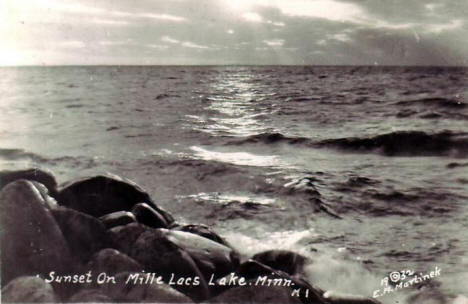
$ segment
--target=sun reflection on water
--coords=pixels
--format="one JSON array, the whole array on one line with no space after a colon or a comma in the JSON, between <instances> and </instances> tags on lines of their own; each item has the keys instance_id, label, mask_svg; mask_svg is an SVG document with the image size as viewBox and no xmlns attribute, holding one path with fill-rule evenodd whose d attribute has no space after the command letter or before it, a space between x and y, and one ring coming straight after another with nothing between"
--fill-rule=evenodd
<instances>
[{"instance_id":1,"label":"sun reflection on water","mask_svg":"<svg viewBox=\"0 0 468 304\"><path fill-rule=\"evenodd\" d=\"M233 73L228 73L218 76L208 88L210 92L209 103L204 110L209 113L213 113L213 116L205 117L203 123L198 128L199 131L205 132L216 135L231 136L247 136L267 132L273 132L276 130L266 124L266 118L275 111L270 107L262 106L262 101L267 100L270 95L267 88L263 87L258 87L253 74L243 70ZM187 118L193 120L197 123L201 123L200 119L192 116Z\"/></svg>"}]
</instances>

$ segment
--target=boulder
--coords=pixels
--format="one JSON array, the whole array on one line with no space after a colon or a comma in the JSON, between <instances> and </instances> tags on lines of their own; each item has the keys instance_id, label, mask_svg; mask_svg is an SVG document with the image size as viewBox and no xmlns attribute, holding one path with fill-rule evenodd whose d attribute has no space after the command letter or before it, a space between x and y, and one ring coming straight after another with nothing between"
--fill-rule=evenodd
<instances>
[{"instance_id":1,"label":"boulder","mask_svg":"<svg viewBox=\"0 0 468 304\"><path fill-rule=\"evenodd\" d=\"M180 283L172 286L197 301L205 300L209 295L207 284L203 275L189 254L183 249L168 238L166 229L156 229L153 231L147 231L142 233L134 244L130 256L140 263L145 267L146 272L154 272L164 277L163 278L170 286L172 281L176 283L180 280L184 280ZM185 278L189 278L190 282L184 281Z\"/></svg>"},{"instance_id":2,"label":"boulder","mask_svg":"<svg viewBox=\"0 0 468 304\"><path fill-rule=\"evenodd\" d=\"M0 194L0 209L2 229L1 238L1 278L3 286L16 277L27 275L47 274L51 271L62 273L72 272L73 265L68 245L47 204L42 197L39 191L33 183L25 180L19 180L5 186Z\"/></svg>"},{"instance_id":3,"label":"boulder","mask_svg":"<svg viewBox=\"0 0 468 304\"><path fill-rule=\"evenodd\" d=\"M56 197L57 193L57 183L55 178L52 173L44 170L35 168L22 170L12 171L0 171L0 189L1 189L8 184L17 180L22 179L39 182L45 186L52 197Z\"/></svg>"},{"instance_id":4,"label":"boulder","mask_svg":"<svg viewBox=\"0 0 468 304\"><path fill-rule=\"evenodd\" d=\"M117 211L119 212L114 212L103 216L99 218L106 227L107 229L111 229L111 228L128 224L136 222L136 219L134 214L130 212L126 211Z\"/></svg>"},{"instance_id":5,"label":"boulder","mask_svg":"<svg viewBox=\"0 0 468 304\"><path fill-rule=\"evenodd\" d=\"M270 303L293 304L302 304L298 297L293 296L291 291L288 287L272 286L242 286L238 287L232 288L213 298L209 299L208 303L220 303L227 304L232 303L247 304Z\"/></svg>"},{"instance_id":6,"label":"boulder","mask_svg":"<svg viewBox=\"0 0 468 304\"><path fill-rule=\"evenodd\" d=\"M162 214L157 211L146 203L138 203L132 208L132 212L135 216L137 221L138 222L152 228L168 228L168 223Z\"/></svg>"},{"instance_id":7,"label":"boulder","mask_svg":"<svg viewBox=\"0 0 468 304\"><path fill-rule=\"evenodd\" d=\"M186 251L191 256L206 279L208 280L213 274L215 278L220 277L235 270L239 265L239 256L234 250L228 247L204 237L192 233L181 231L173 230L157 229L165 233L166 238Z\"/></svg>"},{"instance_id":8,"label":"boulder","mask_svg":"<svg viewBox=\"0 0 468 304\"><path fill-rule=\"evenodd\" d=\"M291 293L299 288L303 291L296 296L305 304L309 303L320 304L325 303L323 296L323 291L318 288L314 287L305 280L297 276L293 276L281 271L275 270L270 267L253 260L248 260L239 266L236 272L237 276L242 277L252 285L257 286L267 286L271 280L276 280L285 287L290 288ZM216 292L220 292L227 287L221 286L220 282L224 279L226 282L226 278L222 278L217 281L218 288L217 288ZM233 286L228 286L227 288L231 288ZM290 285L285 283L290 282ZM275 282L273 285L267 287L274 286Z\"/></svg>"},{"instance_id":9,"label":"boulder","mask_svg":"<svg viewBox=\"0 0 468 304\"><path fill-rule=\"evenodd\" d=\"M58 200L61 205L98 217L111 213L119 211L130 211L136 203L144 202L159 212L169 224L175 221L173 217L154 203L146 192L134 183L116 176L106 176L101 175L90 177L66 183L60 187L58 195Z\"/></svg>"},{"instance_id":10,"label":"boulder","mask_svg":"<svg viewBox=\"0 0 468 304\"><path fill-rule=\"evenodd\" d=\"M141 276L145 278L147 274L141 273L134 273L124 272L116 275L116 284L105 284L101 285L101 291L106 294L112 297L115 302L147 303L193 303L193 301L188 297L166 284L158 284L154 283L144 284L134 284L132 279L127 282L130 276Z\"/></svg>"},{"instance_id":11,"label":"boulder","mask_svg":"<svg viewBox=\"0 0 468 304\"><path fill-rule=\"evenodd\" d=\"M67 302L70 303L113 303L112 298L105 294L101 291L97 289L84 289L70 297Z\"/></svg>"},{"instance_id":12,"label":"boulder","mask_svg":"<svg viewBox=\"0 0 468 304\"><path fill-rule=\"evenodd\" d=\"M141 234L146 231L152 231L152 229L146 226L142 225L138 223L133 223L122 226L118 226L113 228L108 231L113 244L113 248L117 249L121 252L130 255L132 249L134 244Z\"/></svg>"},{"instance_id":13,"label":"boulder","mask_svg":"<svg viewBox=\"0 0 468 304\"><path fill-rule=\"evenodd\" d=\"M279 270L287 273L293 275L301 271L302 273L303 267L307 260L307 258L301 255L291 251L285 250L270 250L255 254L252 259L270 267L276 270Z\"/></svg>"},{"instance_id":14,"label":"boulder","mask_svg":"<svg viewBox=\"0 0 468 304\"><path fill-rule=\"evenodd\" d=\"M199 235L203 237L207 238L215 242L219 243L228 247L231 247L226 240L211 230L208 226L201 224L189 224L187 225L183 225L174 227L173 230L176 230L188 232Z\"/></svg>"},{"instance_id":15,"label":"boulder","mask_svg":"<svg viewBox=\"0 0 468 304\"><path fill-rule=\"evenodd\" d=\"M40 183L35 181L31 181L39 192L42 198L48 206L51 209L55 209L59 207L57 201L54 199L56 198L51 197L48 189L46 186Z\"/></svg>"},{"instance_id":16,"label":"boulder","mask_svg":"<svg viewBox=\"0 0 468 304\"><path fill-rule=\"evenodd\" d=\"M83 263L88 261L94 253L104 248L112 247L111 239L103 223L99 220L91 216L69 208L61 207L51 211L62 232L75 259Z\"/></svg>"},{"instance_id":17,"label":"boulder","mask_svg":"<svg viewBox=\"0 0 468 304\"><path fill-rule=\"evenodd\" d=\"M115 275L122 272L138 272L144 270L142 265L141 265L133 259L117 250L109 248L107 248L100 251L94 255L87 265L87 269L91 269L93 273L98 274L103 272L109 275Z\"/></svg>"},{"instance_id":18,"label":"boulder","mask_svg":"<svg viewBox=\"0 0 468 304\"><path fill-rule=\"evenodd\" d=\"M41 278L34 276L22 276L24 277L19 277L13 280L3 287L1 291L1 299L3 303L52 303L57 302L58 296L57 298L51 285L47 283Z\"/></svg>"}]
</instances>

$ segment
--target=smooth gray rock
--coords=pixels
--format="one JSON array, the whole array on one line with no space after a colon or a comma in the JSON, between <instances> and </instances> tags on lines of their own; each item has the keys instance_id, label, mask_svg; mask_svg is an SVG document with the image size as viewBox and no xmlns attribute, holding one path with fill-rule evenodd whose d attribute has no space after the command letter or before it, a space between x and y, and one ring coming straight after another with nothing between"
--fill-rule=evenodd
<instances>
[{"instance_id":1,"label":"smooth gray rock","mask_svg":"<svg viewBox=\"0 0 468 304\"><path fill-rule=\"evenodd\" d=\"M239 256L234 250L228 247L204 237L191 233L182 231L158 229L166 235L167 239L186 251L191 256L206 279L208 280L212 274L217 278L234 271L239 265Z\"/></svg>"},{"instance_id":2,"label":"smooth gray rock","mask_svg":"<svg viewBox=\"0 0 468 304\"><path fill-rule=\"evenodd\" d=\"M112 241L103 223L99 220L91 216L69 208L61 207L51 211L64 236L75 259L83 263L87 262L94 253L104 248L112 247Z\"/></svg>"},{"instance_id":3,"label":"smooth gray rock","mask_svg":"<svg viewBox=\"0 0 468 304\"><path fill-rule=\"evenodd\" d=\"M134 214L130 212L126 211L117 211L119 212L115 212L108 214L107 214L99 218L104 225L105 225L107 229L110 229L114 227L125 225L136 222L136 219Z\"/></svg>"},{"instance_id":4,"label":"smooth gray rock","mask_svg":"<svg viewBox=\"0 0 468 304\"><path fill-rule=\"evenodd\" d=\"M105 294L100 290L96 289L84 289L75 294L71 297L65 302L72 303L111 303L113 302L112 298Z\"/></svg>"},{"instance_id":5,"label":"smooth gray rock","mask_svg":"<svg viewBox=\"0 0 468 304\"><path fill-rule=\"evenodd\" d=\"M24 276L14 279L1 289L1 296L2 303L52 303L57 302L58 298L55 294L53 289L51 285L47 283L41 278L34 276Z\"/></svg>"},{"instance_id":6,"label":"smooth gray rock","mask_svg":"<svg viewBox=\"0 0 468 304\"><path fill-rule=\"evenodd\" d=\"M134 244L141 234L146 231L152 231L152 229L148 227L138 223L132 223L122 226L118 226L108 230L111 239L113 244L113 247L123 253L130 255Z\"/></svg>"},{"instance_id":7,"label":"smooth gray rock","mask_svg":"<svg viewBox=\"0 0 468 304\"><path fill-rule=\"evenodd\" d=\"M51 197L48 189L47 188L47 187L40 183L35 181L31 181L37 189L39 192L42 198L51 210L56 209L59 207L57 201L54 199L56 198Z\"/></svg>"},{"instance_id":8,"label":"smooth gray rock","mask_svg":"<svg viewBox=\"0 0 468 304\"><path fill-rule=\"evenodd\" d=\"M103 284L100 288L102 292L112 297L115 302L147 303L194 303L190 298L166 284L133 284L132 280L127 283L126 282L130 275L139 275L144 276L145 274L141 273L137 273L123 272L125 273L120 273L115 276L117 284Z\"/></svg>"},{"instance_id":9,"label":"smooth gray rock","mask_svg":"<svg viewBox=\"0 0 468 304\"><path fill-rule=\"evenodd\" d=\"M268 303L287 304L302 304L298 297L293 297L290 288L275 286L242 286L229 289L216 297L210 299L205 303L220 303L227 304L231 303L248 304Z\"/></svg>"},{"instance_id":10,"label":"smooth gray rock","mask_svg":"<svg viewBox=\"0 0 468 304\"><path fill-rule=\"evenodd\" d=\"M270 267L274 269L282 271L292 275L303 271L303 267L307 260L307 258L301 255L291 251L285 250L269 250L262 252L258 253L253 256L252 259Z\"/></svg>"},{"instance_id":11,"label":"smooth gray rock","mask_svg":"<svg viewBox=\"0 0 468 304\"><path fill-rule=\"evenodd\" d=\"M304 303L327 304L323 297L323 292L320 288L315 287L299 276L292 276L284 272L277 270L253 260L248 260L240 265L236 270L235 274L255 285L260 278L260 283L261 285L264 277L267 283L269 278L270 280L280 279L280 282L285 282L290 281L292 284L288 287L292 293L294 290L299 288L304 291L308 290L307 294L303 292L296 296ZM224 288L218 284L217 289L214 291L217 293L222 292ZM222 277L218 282L223 281ZM228 274L224 279L229 276Z\"/></svg>"},{"instance_id":12,"label":"smooth gray rock","mask_svg":"<svg viewBox=\"0 0 468 304\"><path fill-rule=\"evenodd\" d=\"M189 284L174 285L174 287L196 301L200 301L206 299L209 295L208 287L203 275L189 254L183 249L168 238L166 229L155 229L157 230L143 232L139 237L133 246L130 256L140 263L145 267L146 272L154 272L163 276L164 282L177 281L182 278L192 278ZM198 284L194 285L196 280Z\"/></svg>"},{"instance_id":13,"label":"smooth gray rock","mask_svg":"<svg viewBox=\"0 0 468 304\"><path fill-rule=\"evenodd\" d=\"M188 232L199 235L203 237L207 238L215 242L219 243L228 247L231 247L226 240L213 231L207 226L202 224L186 224L188 225L183 225L174 227L173 230L176 230Z\"/></svg>"},{"instance_id":14,"label":"smooth gray rock","mask_svg":"<svg viewBox=\"0 0 468 304\"><path fill-rule=\"evenodd\" d=\"M93 270L91 271L96 274L104 272L108 275L115 275L122 272L138 272L144 270L142 265L137 262L133 259L125 254L118 251L118 250L107 248L100 251L94 255L87 265L87 269Z\"/></svg>"},{"instance_id":15,"label":"smooth gray rock","mask_svg":"<svg viewBox=\"0 0 468 304\"><path fill-rule=\"evenodd\" d=\"M131 181L112 175L99 175L97 176L84 178L76 181L72 181L65 184L60 187L58 196L58 200L61 205L98 217L118 211L130 211L137 203L145 202L160 213L169 224L175 221L172 216L154 203L147 192Z\"/></svg>"},{"instance_id":16,"label":"smooth gray rock","mask_svg":"<svg viewBox=\"0 0 468 304\"><path fill-rule=\"evenodd\" d=\"M56 197L57 193L57 183L55 178L51 172L42 169L34 168L30 168L30 169L10 171L6 170L4 171L0 171L0 189L1 189L8 184L17 180L22 179L38 182L42 184L47 188L49 193L52 197Z\"/></svg>"},{"instance_id":17,"label":"smooth gray rock","mask_svg":"<svg viewBox=\"0 0 468 304\"><path fill-rule=\"evenodd\" d=\"M1 239L1 257L2 285L6 285L11 280L17 277L27 275L47 274L51 271L66 273L73 271L73 265L71 255L66 241L47 204L41 196L40 192L31 181L19 180L5 186L0 194L0 211L2 228Z\"/></svg>"},{"instance_id":18,"label":"smooth gray rock","mask_svg":"<svg viewBox=\"0 0 468 304\"><path fill-rule=\"evenodd\" d=\"M138 222L152 228L168 228L168 223L162 214L150 206L146 203L138 203L132 208L132 212L135 216L137 221Z\"/></svg>"}]
</instances>

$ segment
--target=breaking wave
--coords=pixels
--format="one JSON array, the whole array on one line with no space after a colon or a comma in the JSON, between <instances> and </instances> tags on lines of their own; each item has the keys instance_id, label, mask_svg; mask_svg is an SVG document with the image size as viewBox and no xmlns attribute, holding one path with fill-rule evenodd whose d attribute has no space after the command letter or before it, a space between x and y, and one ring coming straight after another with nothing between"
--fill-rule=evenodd
<instances>
[{"instance_id":1,"label":"breaking wave","mask_svg":"<svg viewBox=\"0 0 468 304\"><path fill-rule=\"evenodd\" d=\"M238 140L229 141L227 144L232 145L255 144L259 143L264 144L279 144L300 145L315 148L333 148L357 152L377 152L387 156L443 156L447 155L461 157L467 156L468 150L468 133L456 133L449 131L445 131L432 134L420 131L398 131L370 137L349 137L345 138L329 139L318 141L303 137L288 137L280 133L264 133L251 136Z\"/></svg>"}]
</instances>

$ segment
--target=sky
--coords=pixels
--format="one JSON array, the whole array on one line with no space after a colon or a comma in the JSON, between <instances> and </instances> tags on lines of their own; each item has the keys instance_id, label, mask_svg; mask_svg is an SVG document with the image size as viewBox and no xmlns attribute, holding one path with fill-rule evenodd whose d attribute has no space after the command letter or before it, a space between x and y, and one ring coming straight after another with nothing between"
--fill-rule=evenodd
<instances>
[{"instance_id":1,"label":"sky","mask_svg":"<svg viewBox=\"0 0 468 304\"><path fill-rule=\"evenodd\" d=\"M462 0L112 0L0 0L0 65L206 65L227 64L290 65L468 65L468 1Z\"/></svg>"}]
</instances>

